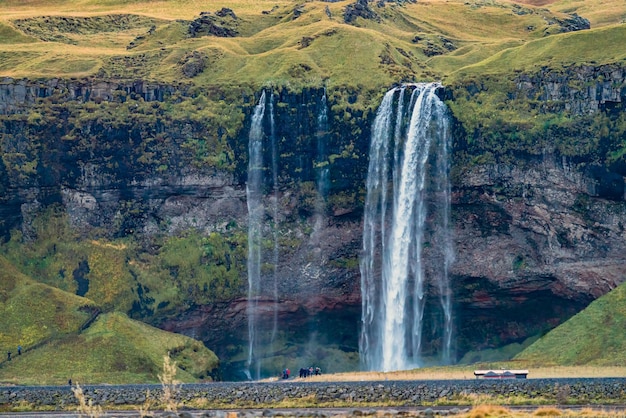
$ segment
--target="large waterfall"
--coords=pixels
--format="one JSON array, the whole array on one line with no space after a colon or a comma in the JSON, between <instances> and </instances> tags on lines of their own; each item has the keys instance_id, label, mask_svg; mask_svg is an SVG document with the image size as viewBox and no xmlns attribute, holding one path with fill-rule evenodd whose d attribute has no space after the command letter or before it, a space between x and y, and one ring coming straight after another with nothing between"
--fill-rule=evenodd
<instances>
[{"instance_id":1,"label":"large waterfall","mask_svg":"<svg viewBox=\"0 0 626 418\"><path fill-rule=\"evenodd\" d=\"M453 253L449 225L450 205L449 164L448 160L449 132L447 108L435 93L440 85L432 83L408 85L392 89L384 96L372 127L364 219L363 250L361 261L362 327L359 348L364 369L387 371L408 369L422 366L424 362L423 349L426 305L433 306L430 318L437 318L437 323L429 324L429 337L438 341L439 355L438 362L448 364L451 360L452 334L452 305L449 278L449 268L453 260Z\"/></svg>"}]
</instances>

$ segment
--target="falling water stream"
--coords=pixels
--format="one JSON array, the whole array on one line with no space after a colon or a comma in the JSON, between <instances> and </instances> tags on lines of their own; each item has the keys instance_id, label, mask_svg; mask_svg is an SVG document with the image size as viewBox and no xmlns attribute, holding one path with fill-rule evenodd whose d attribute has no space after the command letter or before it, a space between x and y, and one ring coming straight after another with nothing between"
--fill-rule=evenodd
<instances>
[{"instance_id":1,"label":"falling water stream","mask_svg":"<svg viewBox=\"0 0 626 418\"><path fill-rule=\"evenodd\" d=\"M446 107L436 94L439 84L402 85L386 93L378 110L372 129L364 215L363 248L361 260L362 328L359 344L361 359L366 369L388 371L419 367L424 363L423 346L426 338L437 338L440 363L450 363L453 325L449 270L453 260L452 240L449 229L450 204L449 163L449 125ZM252 114L248 145L249 157L246 191L248 210L248 319L249 349L245 372L250 380L261 379L263 353L272 351L278 332L278 290L279 154L275 129L274 96L263 91ZM326 94L324 90L317 116L316 200L313 231L311 239L314 249L319 245L319 234L323 227L325 200L328 192L329 174L327 163L328 120ZM273 303L273 324L260 324L259 311L269 312L266 307L258 306L262 303ZM272 170L272 196L264 196L264 186L271 178L264 179L264 171ZM263 241L273 240L273 253L263 254ZM273 273L263 275L261 267L265 263L273 263ZM440 321L428 328L432 333L424 336L426 319ZM437 307L440 315L424 314ZM264 224L271 217L271 230ZM265 208L264 201L271 202L271 207ZM271 160L264 162L264 154Z\"/></svg>"},{"instance_id":2,"label":"falling water stream","mask_svg":"<svg viewBox=\"0 0 626 418\"><path fill-rule=\"evenodd\" d=\"M245 373L250 381L261 379L263 352L271 352L278 334L278 264L279 260L278 229L279 218L278 149L275 126L274 93L269 94L269 103L264 90L252 114L248 148L249 153L248 174L246 189L248 212L248 258L247 262L249 287L247 308L249 347ZM271 256L263 253L264 227L266 212L264 201L265 168L264 153L264 142L269 136L272 177L272 195L270 199L271 207L266 211L271 213L271 238L273 245ZM259 313L268 309L259 307L259 300L270 307L272 314L272 324L259 324ZM263 275L261 266L269 261L273 265L272 276ZM271 330L269 336L260 337L259 332L267 329ZM265 133L266 117L269 122L269 135Z\"/></svg>"},{"instance_id":3,"label":"falling water stream","mask_svg":"<svg viewBox=\"0 0 626 418\"><path fill-rule=\"evenodd\" d=\"M272 171L272 189L273 193L272 200L272 231L273 251L272 255L273 271L272 277L273 315L273 322L270 345L274 345L278 330L278 271L279 253L278 238L278 222L279 195L278 172L278 147L276 135L274 103L274 93L272 93L270 99L270 131L271 149Z\"/></svg>"},{"instance_id":4,"label":"falling water stream","mask_svg":"<svg viewBox=\"0 0 626 418\"><path fill-rule=\"evenodd\" d=\"M246 189L248 212L248 258L247 262L248 278L248 301L247 306L249 345L246 373L249 379L258 379L260 375L260 363L255 357L258 350L257 320L258 308L258 299L260 295L261 285L262 239L262 224L264 216L264 208L262 200L263 194L263 145L264 133L263 124L266 102L265 90L253 112L249 137L249 151L248 174Z\"/></svg>"},{"instance_id":5,"label":"falling water stream","mask_svg":"<svg viewBox=\"0 0 626 418\"><path fill-rule=\"evenodd\" d=\"M329 174L327 144L328 138L328 107L327 103L326 90L324 89L317 118L316 136L317 142L317 154L315 171L316 173L316 195L314 213L314 221L313 230L311 238L314 245L319 245L319 234L325 221L325 211L326 201L329 185Z\"/></svg>"},{"instance_id":6,"label":"falling water stream","mask_svg":"<svg viewBox=\"0 0 626 418\"><path fill-rule=\"evenodd\" d=\"M361 270L362 310L362 329L359 348L363 365L366 369L387 371L408 369L421 366L425 308L428 288L437 288L443 323L433 328L441 329L441 363L450 363L452 332L452 314L449 278L449 267L454 259L449 228L450 196L448 151L449 131L446 107L436 94L439 83L409 85L395 88L386 93L378 110L372 129L366 192ZM424 251L425 234L429 234L429 252ZM412 92L408 107L405 102L407 90ZM427 263L434 268L425 269Z\"/></svg>"}]
</instances>

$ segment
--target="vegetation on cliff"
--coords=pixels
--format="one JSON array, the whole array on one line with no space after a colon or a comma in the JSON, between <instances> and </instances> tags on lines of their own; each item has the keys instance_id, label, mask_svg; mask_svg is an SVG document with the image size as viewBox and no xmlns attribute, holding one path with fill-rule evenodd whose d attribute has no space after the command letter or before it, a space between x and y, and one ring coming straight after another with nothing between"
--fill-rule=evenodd
<instances>
[{"instance_id":1,"label":"vegetation on cliff","mask_svg":"<svg viewBox=\"0 0 626 418\"><path fill-rule=\"evenodd\" d=\"M86 297L95 302L102 310L127 312L138 318L154 317L176 313L194 304L199 305L226 300L241 294L245 285L242 281L244 273L239 270L245 263L245 237L239 231L228 234L211 234L202 238L198 232L192 231L180 236L156 238L148 244L139 242L131 237L116 240L98 239L86 239L77 234L69 225L67 215L51 208L35 219L31 239L25 241L21 233L16 231L10 240L0 248L5 264L11 262L29 276L37 278L39 282L70 293ZM154 253L146 252L146 245L159 249Z\"/></svg>"},{"instance_id":2,"label":"vegetation on cliff","mask_svg":"<svg viewBox=\"0 0 626 418\"><path fill-rule=\"evenodd\" d=\"M545 68L558 70L587 65L623 64L626 55L619 46L626 40L626 28L621 24L626 7L618 1L580 4L562 0L541 8L515 1L419 1L369 4L367 12L348 17L350 2L244 2L212 3L213 11L199 10L194 2L124 3L85 2L78 10L69 1L25 6L9 1L0 23L6 36L0 47L0 76L32 79L53 77L104 80L141 80L174 86L175 93L167 93L155 103L148 103L120 88L113 99L95 96L84 103L65 103L61 93L11 117L10 127L4 131L4 161L10 172L25 179L36 171L37 151L49 148L31 139L54 126L69 156L83 152L109 155L118 164L139 164L147 176L173 169L168 150L181 149L178 165L192 164L233 170L240 159L231 141L242 129L245 116L241 109L252 104L255 92L264 87L291 91L326 86L336 124L349 125L345 132L355 138L361 130L353 119L370 118L384 91L394 83L441 79L450 88L452 109L462 131L458 144L457 164L497 161L519 154L539 154L547 152L619 164L626 148L619 140L626 124L616 115L581 115L544 106L542 97L521 95L516 84L521 74L535 74ZM132 148L116 152L103 150L101 132L127 138ZM26 150L12 150L18 131L33 144ZM601 124L611 133L610 138L589 138ZM591 80L582 80L580 85L571 85L572 92L584 91ZM172 126L186 126L180 137L171 137Z\"/></svg>"}]
</instances>

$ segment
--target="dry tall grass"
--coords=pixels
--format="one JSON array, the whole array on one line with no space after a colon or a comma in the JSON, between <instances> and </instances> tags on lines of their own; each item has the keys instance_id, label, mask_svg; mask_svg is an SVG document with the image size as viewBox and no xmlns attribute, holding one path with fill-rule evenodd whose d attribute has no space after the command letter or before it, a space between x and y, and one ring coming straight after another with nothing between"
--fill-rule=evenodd
<instances>
[{"instance_id":1,"label":"dry tall grass","mask_svg":"<svg viewBox=\"0 0 626 418\"><path fill-rule=\"evenodd\" d=\"M72 387L72 391L79 403L77 409L80 417L84 414L92 418L97 418L103 416L104 412L101 406L93 404L93 400L90 399L88 400L79 384L76 384L76 386Z\"/></svg>"},{"instance_id":2,"label":"dry tall grass","mask_svg":"<svg viewBox=\"0 0 626 418\"><path fill-rule=\"evenodd\" d=\"M168 352L168 354L164 356L163 369L163 373L158 375L159 380L162 385L162 390L161 403L165 411L171 411L176 412L178 405L175 396L181 382L175 379L177 371L176 362L172 361Z\"/></svg>"},{"instance_id":3,"label":"dry tall grass","mask_svg":"<svg viewBox=\"0 0 626 418\"><path fill-rule=\"evenodd\" d=\"M608 410L587 408L577 409L561 409L551 406L525 410L517 410L499 406L485 404L473 407L469 412L461 414L455 415L455 417L462 418L477 418L500 417L528 418L539 417L581 417L608 418L625 417L624 412L616 410Z\"/></svg>"}]
</instances>

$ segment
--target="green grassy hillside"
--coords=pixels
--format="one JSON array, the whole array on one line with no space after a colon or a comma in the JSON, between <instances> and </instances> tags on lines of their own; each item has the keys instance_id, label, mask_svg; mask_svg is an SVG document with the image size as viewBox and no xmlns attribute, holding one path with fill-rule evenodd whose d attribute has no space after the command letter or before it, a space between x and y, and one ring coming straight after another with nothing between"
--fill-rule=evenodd
<instances>
[{"instance_id":1,"label":"green grassy hillside","mask_svg":"<svg viewBox=\"0 0 626 418\"><path fill-rule=\"evenodd\" d=\"M162 372L163 357L169 352L179 366L178 380L190 382L212 378L211 374L218 365L217 357L201 343L190 338L156 329L140 322L132 320L120 313L100 314L96 304L90 300L34 281L18 271L4 257L0 257L0 348L4 356L0 365L0 382L19 384L63 384L70 378L81 383L125 383L158 382L158 374ZM22 355L17 354L18 344L24 349ZM7 352L12 352L12 360L7 359Z\"/></svg>"},{"instance_id":2,"label":"green grassy hillside","mask_svg":"<svg viewBox=\"0 0 626 418\"><path fill-rule=\"evenodd\" d=\"M472 76L498 74L509 74L521 71L532 72L544 67L557 68L582 64L593 65L605 63L626 63L626 51L620 47L626 40L626 25L616 25L589 31L578 31L531 41L515 47L505 49L475 64L465 66L451 77L459 80Z\"/></svg>"},{"instance_id":3,"label":"green grassy hillside","mask_svg":"<svg viewBox=\"0 0 626 418\"><path fill-rule=\"evenodd\" d=\"M610 366L622 366L626 361L626 339L623 331L626 327L626 283L622 285L591 303L586 309L580 312L569 320L551 331L517 355L514 359L525 361L532 365L557 365L568 366L577 365Z\"/></svg>"},{"instance_id":4,"label":"green grassy hillside","mask_svg":"<svg viewBox=\"0 0 626 418\"><path fill-rule=\"evenodd\" d=\"M187 80L196 84L301 86L308 85L385 87L402 80L441 79L468 66L491 67L506 71L527 66L574 61L612 62L624 58L618 46L623 38L622 23L626 17L626 5L619 1L583 1L563 0L535 6L523 2L474 0L425 0L414 3L386 3L385 7L370 6L376 17L372 19L357 18L349 24L344 22L344 11L350 1L334 2L257 1L211 2L210 7L193 1L117 1L84 0L78 1L31 2L3 1L0 22L0 75L14 77L84 77L88 76L155 79L165 81L181 80L181 66L194 54L202 58L209 69ZM220 28L231 30L232 37L220 37L201 32L192 37L188 26L205 11ZM591 20L592 29L583 35L561 34L560 23L572 13L577 13ZM217 17L215 13L223 7L231 8L236 17Z\"/></svg>"},{"instance_id":5,"label":"green grassy hillside","mask_svg":"<svg viewBox=\"0 0 626 418\"><path fill-rule=\"evenodd\" d=\"M0 349L4 356L10 351L16 354L18 344L27 350L49 340L58 338L79 332L82 326L90 320L91 312L97 307L89 300L37 282L18 272L16 268L3 257L0 257L0 318Z\"/></svg>"},{"instance_id":6,"label":"green grassy hillside","mask_svg":"<svg viewBox=\"0 0 626 418\"><path fill-rule=\"evenodd\" d=\"M183 382L195 382L203 380L212 380L212 373L219 363L217 357L200 342L187 337L159 330L137 321L132 320L120 313L103 314L84 332L53 340L42 346L14 358L0 367L0 381L15 384L66 384L68 379L81 384L92 384L105 383L116 384L139 383L159 383L158 374L162 373L163 361L168 352L178 366L177 379Z\"/></svg>"}]
</instances>

